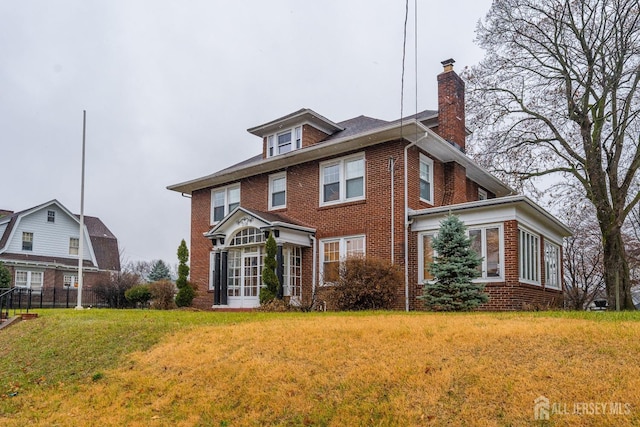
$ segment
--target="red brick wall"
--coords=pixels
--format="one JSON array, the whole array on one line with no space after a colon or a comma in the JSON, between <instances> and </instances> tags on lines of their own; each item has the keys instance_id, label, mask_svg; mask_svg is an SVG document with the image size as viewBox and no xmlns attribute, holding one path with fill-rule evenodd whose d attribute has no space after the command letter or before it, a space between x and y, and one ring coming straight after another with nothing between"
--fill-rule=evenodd
<instances>
[{"instance_id":1,"label":"red brick wall","mask_svg":"<svg viewBox=\"0 0 640 427\"><path fill-rule=\"evenodd\" d=\"M212 249L212 245L210 240L203 237L203 233L209 231L211 227L210 223L211 217L211 189L196 190L192 193L191 204L191 226L190 249L190 280L197 288L197 293L193 303L194 307L209 308L213 305L213 296L209 291L209 267L210 253ZM241 187L241 198L243 189Z\"/></svg>"},{"instance_id":2,"label":"red brick wall","mask_svg":"<svg viewBox=\"0 0 640 427\"><path fill-rule=\"evenodd\" d=\"M562 307L563 297L562 291L551 289L546 289L542 286L520 283L518 267L518 227L516 219L503 222L504 230L504 248L505 264L504 268L505 282L486 283L485 290L489 296L489 301L480 307L480 310L495 311L531 310ZM423 309L422 302L416 298L422 294L422 285L418 284L418 266L416 261L410 264L409 278L410 288L410 309ZM418 232L411 232L410 237L410 260L418 260L417 242ZM540 269L544 270L544 259L542 254Z\"/></svg>"},{"instance_id":3,"label":"red brick wall","mask_svg":"<svg viewBox=\"0 0 640 427\"><path fill-rule=\"evenodd\" d=\"M457 143L464 151L465 145L466 132L465 123L465 108L464 95L465 85L463 80L453 71L449 71L438 74L438 105L439 111L437 133L448 141Z\"/></svg>"}]
</instances>

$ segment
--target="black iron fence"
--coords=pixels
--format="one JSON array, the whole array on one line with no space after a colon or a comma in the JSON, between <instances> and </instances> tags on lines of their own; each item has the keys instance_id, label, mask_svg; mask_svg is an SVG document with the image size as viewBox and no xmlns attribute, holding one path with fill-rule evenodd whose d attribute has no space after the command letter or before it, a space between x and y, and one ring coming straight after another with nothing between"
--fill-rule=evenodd
<instances>
[{"instance_id":1,"label":"black iron fence","mask_svg":"<svg viewBox=\"0 0 640 427\"><path fill-rule=\"evenodd\" d=\"M0 307L7 312L11 310L27 310L37 308L72 308L77 306L77 288L35 290L22 288L13 288L2 294L0 298ZM108 301L91 289L83 289L82 294L82 307L110 307Z\"/></svg>"}]
</instances>

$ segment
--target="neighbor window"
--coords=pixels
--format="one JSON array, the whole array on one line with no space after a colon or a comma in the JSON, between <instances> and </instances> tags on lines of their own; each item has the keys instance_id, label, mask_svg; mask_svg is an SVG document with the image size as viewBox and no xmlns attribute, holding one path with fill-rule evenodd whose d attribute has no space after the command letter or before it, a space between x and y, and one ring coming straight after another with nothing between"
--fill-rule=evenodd
<instances>
[{"instance_id":1,"label":"neighbor window","mask_svg":"<svg viewBox=\"0 0 640 427\"><path fill-rule=\"evenodd\" d=\"M54 223L55 221L55 211L51 210L48 210L47 213L47 222Z\"/></svg>"},{"instance_id":2,"label":"neighbor window","mask_svg":"<svg viewBox=\"0 0 640 427\"><path fill-rule=\"evenodd\" d=\"M69 243L69 255L78 255L79 251L79 238L75 238L71 237Z\"/></svg>"},{"instance_id":3,"label":"neighbor window","mask_svg":"<svg viewBox=\"0 0 640 427\"><path fill-rule=\"evenodd\" d=\"M275 209L282 208L286 207L286 172L273 175L269 176L269 209Z\"/></svg>"},{"instance_id":4,"label":"neighbor window","mask_svg":"<svg viewBox=\"0 0 640 427\"><path fill-rule=\"evenodd\" d=\"M539 273L539 237L536 235L519 228L519 279L537 284L540 284Z\"/></svg>"},{"instance_id":5,"label":"neighbor window","mask_svg":"<svg viewBox=\"0 0 640 427\"><path fill-rule=\"evenodd\" d=\"M486 200L488 197L487 191L481 188L478 188L478 200Z\"/></svg>"},{"instance_id":6,"label":"neighbor window","mask_svg":"<svg viewBox=\"0 0 640 427\"><path fill-rule=\"evenodd\" d=\"M43 272L39 271L31 271L17 270L15 276L15 288L21 288L30 289L37 292L41 291L43 282Z\"/></svg>"},{"instance_id":7,"label":"neighbor window","mask_svg":"<svg viewBox=\"0 0 640 427\"><path fill-rule=\"evenodd\" d=\"M63 284L65 288L76 288L78 283L77 276L75 275L69 275L65 274L63 280Z\"/></svg>"},{"instance_id":8,"label":"neighbor window","mask_svg":"<svg viewBox=\"0 0 640 427\"><path fill-rule=\"evenodd\" d=\"M322 278L322 283L330 283L335 282L339 279L340 267L341 261L349 257L363 256L365 253L365 240L364 236L354 236L332 239L328 239L321 242L321 252Z\"/></svg>"},{"instance_id":9,"label":"neighbor window","mask_svg":"<svg viewBox=\"0 0 640 427\"><path fill-rule=\"evenodd\" d=\"M545 260L545 286L547 287L559 289L561 288L560 275L560 250L558 245L545 241L544 247L545 253L544 252Z\"/></svg>"},{"instance_id":10,"label":"neighbor window","mask_svg":"<svg viewBox=\"0 0 640 427\"><path fill-rule=\"evenodd\" d=\"M32 251L33 249L33 233L29 232L23 232L22 235L22 250L25 251Z\"/></svg>"},{"instance_id":11,"label":"neighbor window","mask_svg":"<svg viewBox=\"0 0 640 427\"><path fill-rule=\"evenodd\" d=\"M420 154L420 200L433 204L433 160L422 154Z\"/></svg>"},{"instance_id":12,"label":"neighbor window","mask_svg":"<svg viewBox=\"0 0 640 427\"><path fill-rule=\"evenodd\" d=\"M220 221L240 204L240 184L231 186L219 189L212 190L212 224Z\"/></svg>"},{"instance_id":13,"label":"neighbor window","mask_svg":"<svg viewBox=\"0 0 640 427\"><path fill-rule=\"evenodd\" d=\"M267 157L271 157L277 155L286 153L295 150L300 149L302 144L302 127L299 126L276 134L270 135L267 138Z\"/></svg>"},{"instance_id":14,"label":"neighbor window","mask_svg":"<svg viewBox=\"0 0 640 427\"><path fill-rule=\"evenodd\" d=\"M481 274L480 278L485 279L498 278L502 277L501 261L502 255L501 230L501 226L496 225L494 226L473 227L468 230L469 236L472 241L472 249L483 259L478 269Z\"/></svg>"},{"instance_id":15,"label":"neighbor window","mask_svg":"<svg viewBox=\"0 0 640 427\"><path fill-rule=\"evenodd\" d=\"M364 199L365 178L365 161L363 153L358 155L340 159L325 162L320 165L320 178L321 186L320 205L326 205L355 200L360 200Z\"/></svg>"}]
</instances>

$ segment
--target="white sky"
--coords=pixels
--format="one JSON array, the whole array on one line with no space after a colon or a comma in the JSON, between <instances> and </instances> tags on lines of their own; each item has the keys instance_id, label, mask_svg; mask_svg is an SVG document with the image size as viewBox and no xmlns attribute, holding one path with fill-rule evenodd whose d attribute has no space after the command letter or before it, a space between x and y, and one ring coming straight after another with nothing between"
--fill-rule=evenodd
<instances>
[{"instance_id":1,"label":"white sky","mask_svg":"<svg viewBox=\"0 0 640 427\"><path fill-rule=\"evenodd\" d=\"M319 1L269 0L220 1L118 0L24 0L0 2L0 177L0 209L19 211L56 198L72 212L80 212L80 177L83 110L87 110L87 130L85 214L100 217L118 238L126 260L162 259L174 265L180 239L189 240L190 200L164 187L205 175L260 153L262 141L245 130L302 108L311 108L336 123L362 114L390 121L400 116L400 83L405 2L398 0L329 0ZM478 62L484 54L473 42L476 23L487 13L492 0L450 0L446 2L422 1L418 3L418 109L437 109L436 76L442 69L440 61L451 57L456 60L456 71ZM405 115L415 112L414 4L410 1L405 88Z\"/></svg>"}]
</instances>

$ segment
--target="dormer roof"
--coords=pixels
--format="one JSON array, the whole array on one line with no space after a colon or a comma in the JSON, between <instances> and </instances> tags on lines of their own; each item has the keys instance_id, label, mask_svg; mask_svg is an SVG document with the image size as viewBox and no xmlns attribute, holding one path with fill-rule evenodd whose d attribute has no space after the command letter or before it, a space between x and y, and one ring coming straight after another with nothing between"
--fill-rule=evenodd
<instances>
[{"instance_id":1,"label":"dormer roof","mask_svg":"<svg viewBox=\"0 0 640 427\"><path fill-rule=\"evenodd\" d=\"M274 133L307 123L329 135L331 135L344 129L344 128L330 120L312 110L307 108L303 108L295 112L279 118L264 124L247 129L248 132L261 138Z\"/></svg>"}]
</instances>

